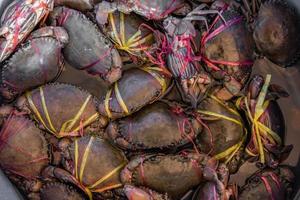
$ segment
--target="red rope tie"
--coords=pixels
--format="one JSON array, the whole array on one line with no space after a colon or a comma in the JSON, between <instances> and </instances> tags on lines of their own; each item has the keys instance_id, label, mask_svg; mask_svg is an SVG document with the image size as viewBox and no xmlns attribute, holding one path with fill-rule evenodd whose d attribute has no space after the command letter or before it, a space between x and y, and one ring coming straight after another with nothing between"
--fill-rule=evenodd
<instances>
[{"instance_id":1,"label":"red rope tie","mask_svg":"<svg viewBox=\"0 0 300 200\"><path fill-rule=\"evenodd\" d=\"M262 176L261 179L262 180L269 195L270 196L270 200L274 200L277 198L274 198L271 186L266 177Z\"/></svg>"}]
</instances>

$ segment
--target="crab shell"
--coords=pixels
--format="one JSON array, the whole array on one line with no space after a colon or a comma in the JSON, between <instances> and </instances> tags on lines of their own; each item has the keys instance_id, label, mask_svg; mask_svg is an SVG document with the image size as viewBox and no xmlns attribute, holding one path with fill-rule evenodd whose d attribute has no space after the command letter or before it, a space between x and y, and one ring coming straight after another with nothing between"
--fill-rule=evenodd
<instances>
[{"instance_id":1,"label":"crab shell","mask_svg":"<svg viewBox=\"0 0 300 200\"><path fill-rule=\"evenodd\" d=\"M25 193L38 190L40 183L39 185L38 179L40 178L40 174L43 168L47 166L49 162L47 143L42 132L35 126L34 122L27 118L23 116L19 116L11 114L9 116L4 118L0 135L0 165L2 169L7 173L9 178L19 187L23 189Z\"/></svg>"},{"instance_id":2,"label":"crab shell","mask_svg":"<svg viewBox=\"0 0 300 200\"><path fill-rule=\"evenodd\" d=\"M295 63L296 60L299 56L299 48L300 40L298 36L300 29L299 17L298 16L295 8L292 7L289 3L285 1L275 0L269 0L262 4L255 22L254 31L253 36L257 47L260 52L270 60L276 64L283 66L289 66Z\"/></svg>"},{"instance_id":3,"label":"crab shell","mask_svg":"<svg viewBox=\"0 0 300 200\"><path fill-rule=\"evenodd\" d=\"M185 194L188 190L204 181L207 174L204 171L205 166L209 166L209 157L203 154L190 153L187 155L163 155L159 154L147 155L142 155L137 157L130 161L123 171L122 171L120 176L121 180L124 184L129 184L137 186L141 186L149 188L161 193L167 193L173 199L178 199ZM216 168L215 163L214 163L212 168Z\"/></svg>"},{"instance_id":4,"label":"crab shell","mask_svg":"<svg viewBox=\"0 0 300 200\"><path fill-rule=\"evenodd\" d=\"M40 191L40 196L41 200L61 200L59 199L68 200L82 200L86 199L83 195L78 192L71 186L58 182L52 182L44 184Z\"/></svg>"},{"instance_id":5,"label":"crab shell","mask_svg":"<svg viewBox=\"0 0 300 200\"><path fill-rule=\"evenodd\" d=\"M118 52L108 38L99 31L98 27L83 14L81 12L65 7L56 7L50 16L50 20L52 24L64 27L67 31L69 35L70 41L66 46L63 51L64 56L67 62L73 67L80 70L85 70L89 73L95 75L99 75L103 79L110 83L117 81L121 76L122 61Z\"/></svg>"},{"instance_id":6,"label":"crab shell","mask_svg":"<svg viewBox=\"0 0 300 200\"><path fill-rule=\"evenodd\" d=\"M171 107L164 103L160 102L157 102L148 106L144 109L139 111L135 115L126 117L118 120L112 121L109 125L106 131L107 136L119 146L119 147L130 150L146 150L158 148L172 148L184 145L192 141L201 131L201 126L197 120L184 114L184 112L177 114L173 111Z\"/></svg>"},{"instance_id":7,"label":"crab shell","mask_svg":"<svg viewBox=\"0 0 300 200\"><path fill-rule=\"evenodd\" d=\"M28 41L20 48L17 51L5 64L2 69L2 73L0 91L2 95L7 101L11 101L18 95L28 90L54 80L59 76L64 67L64 61L61 52L62 46L68 42L68 35L64 29L60 27L44 27L32 33Z\"/></svg>"},{"instance_id":8,"label":"crab shell","mask_svg":"<svg viewBox=\"0 0 300 200\"><path fill-rule=\"evenodd\" d=\"M84 187L88 187L91 192L99 193L116 188L121 187L122 185L119 176L120 172L128 162L123 152L113 146L107 141L96 136L86 136L78 139L74 141L69 148L70 159L67 158L65 166L70 169L66 169L73 174L73 175Z\"/></svg>"},{"instance_id":9,"label":"crab shell","mask_svg":"<svg viewBox=\"0 0 300 200\"><path fill-rule=\"evenodd\" d=\"M55 0L55 5L58 6L64 6L81 11L86 11L91 10L93 9L95 0Z\"/></svg>"},{"instance_id":10,"label":"crab shell","mask_svg":"<svg viewBox=\"0 0 300 200\"><path fill-rule=\"evenodd\" d=\"M41 128L53 134L57 137L72 136L78 136L83 128L93 123L99 127L104 127L108 121L97 113L97 100L89 93L75 86L66 84L53 83L42 86L34 90L28 92L17 100L17 107L22 111L29 113L39 124Z\"/></svg>"},{"instance_id":11,"label":"crab shell","mask_svg":"<svg viewBox=\"0 0 300 200\"><path fill-rule=\"evenodd\" d=\"M232 9L228 9L223 12L222 15L225 19L227 23L227 28L226 28L203 44L202 50L206 58L211 61L221 61L239 63L241 66L234 66L230 64L216 64L221 70L216 70L212 69L208 66L207 68L215 79L223 81L223 87L215 89L216 96L221 99L228 100L235 96L239 93L246 83L251 73L252 69L254 50L254 43L253 38L246 25L246 23L242 16ZM223 19L219 19L213 27L211 31L214 31L224 25Z\"/></svg>"},{"instance_id":12,"label":"crab shell","mask_svg":"<svg viewBox=\"0 0 300 200\"><path fill-rule=\"evenodd\" d=\"M127 116L139 110L143 107L147 105L152 103L164 95L170 83L170 79L164 75L160 68L156 67L150 67L145 65L141 68L133 68L128 70L124 72L122 78L114 84L100 103L99 108L99 113L112 119L115 119Z\"/></svg>"},{"instance_id":13,"label":"crab shell","mask_svg":"<svg viewBox=\"0 0 300 200\"><path fill-rule=\"evenodd\" d=\"M241 164L239 159L238 152L242 147L245 139L245 128L244 123L240 115L235 107L230 103L223 102L219 100L214 97L208 97L200 103L198 109L203 119L203 121L207 126L209 128L204 128L201 134L197 138L197 143L199 148L201 152L210 153L211 156L215 156L222 161L226 161L232 154L236 156L232 161L233 166L228 166L231 173L236 172L240 164ZM235 146L237 151L233 150L227 153L223 156L219 156L226 151ZM220 115L226 117L224 118L215 116L213 115ZM230 118L229 120L225 119L225 118Z\"/></svg>"},{"instance_id":14,"label":"crab shell","mask_svg":"<svg viewBox=\"0 0 300 200\"><path fill-rule=\"evenodd\" d=\"M291 170L288 167L282 166L275 170L267 169L259 171L252 175L246 180L246 184L242 187L239 195L239 199L246 199L250 200L259 199L272 199L276 200L291 199L291 194L294 181L295 181L295 177Z\"/></svg>"},{"instance_id":15,"label":"crab shell","mask_svg":"<svg viewBox=\"0 0 300 200\"><path fill-rule=\"evenodd\" d=\"M122 53L128 56L128 54L136 57L140 60L145 60L146 55L142 51L148 51L154 43L154 37L151 30L147 28L148 24L140 17L134 13L130 14L125 14L121 12L117 11L112 12L107 14L109 16L103 16L103 12L102 7L98 5L95 10L97 23L101 28L102 32L111 39L117 49L122 51ZM107 19L103 19L107 17Z\"/></svg>"},{"instance_id":16,"label":"crab shell","mask_svg":"<svg viewBox=\"0 0 300 200\"><path fill-rule=\"evenodd\" d=\"M16 48L30 33L35 27L53 8L54 0L24 1L15 0L10 4L8 6L1 17L0 42L1 46L0 63L10 56Z\"/></svg>"}]
</instances>

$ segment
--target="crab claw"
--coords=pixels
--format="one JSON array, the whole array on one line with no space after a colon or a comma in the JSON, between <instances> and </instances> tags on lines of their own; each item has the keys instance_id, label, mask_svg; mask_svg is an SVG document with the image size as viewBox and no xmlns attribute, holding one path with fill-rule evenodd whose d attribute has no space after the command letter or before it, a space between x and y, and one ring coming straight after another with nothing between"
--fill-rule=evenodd
<instances>
[{"instance_id":1,"label":"crab claw","mask_svg":"<svg viewBox=\"0 0 300 200\"><path fill-rule=\"evenodd\" d=\"M148 189L143 189L139 188L129 185L125 185L124 188L124 192L128 199L131 200L168 200L168 198L163 195L159 194L158 193Z\"/></svg>"},{"instance_id":2,"label":"crab claw","mask_svg":"<svg viewBox=\"0 0 300 200\"><path fill-rule=\"evenodd\" d=\"M124 191L126 195L129 200L150 200L152 199L150 195L148 193L141 189L130 185L125 185L124 187Z\"/></svg>"}]
</instances>

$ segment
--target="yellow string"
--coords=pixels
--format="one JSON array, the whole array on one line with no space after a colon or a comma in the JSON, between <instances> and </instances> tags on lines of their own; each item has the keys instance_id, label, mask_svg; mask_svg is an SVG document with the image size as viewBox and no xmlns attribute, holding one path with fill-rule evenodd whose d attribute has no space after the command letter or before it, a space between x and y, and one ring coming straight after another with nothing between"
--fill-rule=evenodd
<instances>
[{"instance_id":1,"label":"yellow string","mask_svg":"<svg viewBox=\"0 0 300 200\"><path fill-rule=\"evenodd\" d=\"M128 115L129 113L128 109L122 97L118 88L118 84L117 81L114 85L114 89L116 96L118 102L121 107L126 114Z\"/></svg>"},{"instance_id":2,"label":"yellow string","mask_svg":"<svg viewBox=\"0 0 300 200\"><path fill-rule=\"evenodd\" d=\"M54 132L56 133L57 132L52 123L47 107L44 94L42 87L39 87L41 100L43 109L44 112L49 125L50 125L50 129Z\"/></svg>"},{"instance_id":3,"label":"yellow string","mask_svg":"<svg viewBox=\"0 0 300 200\"><path fill-rule=\"evenodd\" d=\"M122 46L122 43L119 37L119 35L116 29L114 18L113 13L109 13L109 19L111 23L112 28L115 41L116 40L118 44L118 45Z\"/></svg>"},{"instance_id":4,"label":"yellow string","mask_svg":"<svg viewBox=\"0 0 300 200\"><path fill-rule=\"evenodd\" d=\"M91 189L96 187L111 177L123 168L126 164L125 162L121 164L114 169L103 177L101 178L92 185L87 188Z\"/></svg>"},{"instance_id":5,"label":"yellow string","mask_svg":"<svg viewBox=\"0 0 300 200\"><path fill-rule=\"evenodd\" d=\"M254 141L254 145L255 145L259 152L258 152L260 159L260 163L265 163L265 159L264 146L262 142L262 137L265 136L269 141L274 143L275 141L278 145L282 143L281 139L278 135L277 133L276 133L268 127L263 124L259 121L260 118L266 110L269 105L269 101L265 99L267 92L271 79L271 75L267 74L265 82L258 97L254 112L254 116L252 118L252 114L250 109L250 105L248 101L247 97L239 98L236 104L239 105L241 104L242 100L244 100L248 117L252 124L252 130L255 134L256 140ZM250 151L250 150L246 149L247 153L252 156L257 156Z\"/></svg>"},{"instance_id":6,"label":"yellow string","mask_svg":"<svg viewBox=\"0 0 300 200\"><path fill-rule=\"evenodd\" d=\"M126 40L125 25L124 15L121 11L120 14L120 32L122 44L123 46L126 45Z\"/></svg>"},{"instance_id":7,"label":"yellow string","mask_svg":"<svg viewBox=\"0 0 300 200\"><path fill-rule=\"evenodd\" d=\"M38 121L40 121L46 130L47 130L55 135L56 133L54 132L50 129L48 127L44 121L40 113L36 107L32 99L31 93L30 92L26 92L26 97L28 102L31 109L35 114L35 115L38 119Z\"/></svg>"},{"instance_id":8,"label":"yellow string","mask_svg":"<svg viewBox=\"0 0 300 200\"><path fill-rule=\"evenodd\" d=\"M144 71L148 73L154 77L158 82L161 85L162 89L162 93L164 93L166 91L167 87L167 85L166 80L157 73L155 71L163 72L162 71L162 69L158 67L142 67L144 68L140 68Z\"/></svg>"},{"instance_id":9,"label":"yellow string","mask_svg":"<svg viewBox=\"0 0 300 200\"><path fill-rule=\"evenodd\" d=\"M85 149L82 159L82 161L80 167L79 180L81 184L82 182L83 174L86 164L89 152L90 152L90 148L92 143L94 139L94 138L95 137L91 136L88 144L86 148Z\"/></svg>"},{"instance_id":10,"label":"yellow string","mask_svg":"<svg viewBox=\"0 0 300 200\"><path fill-rule=\"evenodd\" d=\"M111 118L112 118L112 116L109 106L109 102L111 97L112 89L111 89L107 92L104 103L105 105L105 110L107 114L108 117Z\"/></svg>"},{"instance_id":11,"label":"yellow string","mask_svg":"<svg viewBox=\"0 0 300 200\"><path fill-rule=\"evenodd\" d=\"M212 116L223 119L229 121L233 122L233 123L237 124L242 127L245 132L245 133L241 141L238 143L230 147L224 151L214 156L215 159L222 159L226 157L228 157L225 162L226 165L233 157L236 153L241 147L245 140L246 139L247 131L242 122L241 121L225 115L219 113L211 112L213 111L202 110L198 109L197 112L201 114ZM210 98L214 100L230 112L240 118L240 117L239 113L235 110L231 108L215 97L216 96L210 95Z\"/></svg>"}]
</instances>

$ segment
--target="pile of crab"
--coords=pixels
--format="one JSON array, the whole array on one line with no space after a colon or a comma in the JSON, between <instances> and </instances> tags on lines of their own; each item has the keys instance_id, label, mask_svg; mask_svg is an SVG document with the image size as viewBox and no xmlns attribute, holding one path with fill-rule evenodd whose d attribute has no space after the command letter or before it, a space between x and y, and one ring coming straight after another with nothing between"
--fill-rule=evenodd
<instances>
[{"instance_id":1,"label":"pile of crab","mask_svg":"<svg viewBox=\"0 0 300 200\"><path fill-rule=\"evenodd\" d=\"M87 0L4 0L0 7L0 61L1 65L0 90L1 97L0 118L0 167L26 198L36 200L118 199L141 200L195 200L264 199L281 200L291 198L294 176L289 167L282 164L292 150L292 146L284 144L285 130L284 117L277 101L281 97L289 97L288 93L281 87L271 83L271 75L264 76L251 74L255 59L262 56L279 66L287 67L295 63L299 56L298 17L294 8L283 0L222 1L218 0L118 0L111 1ZM91 79L103 80L105 85L94 86L104 95L97 96L83 86L57 80L65 73L66 65L83 74L88 74ZM256 163L257 171L249 177L243 186L238 186L229 179L231 175L238 174L241 166L247 162Z\"/></svg>"}]
</instances>

